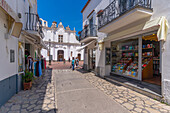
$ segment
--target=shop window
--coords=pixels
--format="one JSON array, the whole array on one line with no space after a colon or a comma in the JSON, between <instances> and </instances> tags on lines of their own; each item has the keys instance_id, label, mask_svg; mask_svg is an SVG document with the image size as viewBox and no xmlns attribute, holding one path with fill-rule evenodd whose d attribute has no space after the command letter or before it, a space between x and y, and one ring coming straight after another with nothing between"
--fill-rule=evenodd
<instances>
[{"instance_id":1,"label":"shop window","mask_svg":"<svg viewBox=\"0 0 170 113\"><path fill-rule=\"evenodd\" d=\"M134 39L132 40L122 41L116 42L112 42L111 45L111 49L112 65L112 73L120 75L128 76L132 77L136 77L137 79L138 75L138 39Z\"/></svg>"}]
</instances>

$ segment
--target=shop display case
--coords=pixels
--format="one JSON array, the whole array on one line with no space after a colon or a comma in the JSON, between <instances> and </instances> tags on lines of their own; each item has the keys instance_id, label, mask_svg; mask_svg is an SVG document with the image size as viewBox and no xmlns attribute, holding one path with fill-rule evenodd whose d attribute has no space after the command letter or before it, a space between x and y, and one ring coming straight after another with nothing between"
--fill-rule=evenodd
<instances>
[{"instance_id":1,"label":"shop display case","mask_svg":"<svg viewBox=\"0 0 170 113\"><path fill-rule=\"evenodd\" d=\"M114 44L116 43L112 43L112 71L113 73L126 76L137 77L138 73L138 62L137 64L138 60L138 40L135 39L135 40L128 41L120 43L116 45Z\"/></svg>"},{"instance_id":2,"label":"shop display case","mask_svg":"<svg viewBox=\"0 0 170 113\"><path fill-rule=\"evenodd\" d=\"M126 76L129 76L134 78L138 78L138 63L139 57L138 59L139 54L138 53L139 49L138 44L138 40L134 40L136 39L128 41L127 41L116 43L116 42L111 44L112 46L111 51L112 57L112 72L115 74ZM156 56L155 51L155 46L157 46L153 41L149 41L143 40L142 43L142 48L141 46L142 52L142 68L142 80L152 78L154 73L157 74L159 73L159 58L155 57L155 58L152 57Z\"/></svg>"}]
</instances>

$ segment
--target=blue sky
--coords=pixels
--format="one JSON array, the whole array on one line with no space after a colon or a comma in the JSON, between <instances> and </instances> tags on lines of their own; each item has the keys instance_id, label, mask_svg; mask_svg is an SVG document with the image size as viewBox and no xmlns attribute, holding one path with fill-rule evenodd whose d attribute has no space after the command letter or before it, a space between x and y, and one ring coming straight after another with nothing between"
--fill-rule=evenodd
<instances>
[{"instance_id":1,"label":"blue sky","mask_svg":"<svg viewBox=\"0 0 170 113\"><path fill-rule=\"evenodd\" d=\"M61 20L64 26L65 27L70 26L71 30L73 30L75 26L77 33L82 30L82 16L81 11L85 4L86 4L87 0L37 0L38 2L38 13L40 17L41 18L47 21L48 21L48 26L50 27L52 22L55 21L57 22L57 25L60 21Z\"/></svg>"}]
</instances>

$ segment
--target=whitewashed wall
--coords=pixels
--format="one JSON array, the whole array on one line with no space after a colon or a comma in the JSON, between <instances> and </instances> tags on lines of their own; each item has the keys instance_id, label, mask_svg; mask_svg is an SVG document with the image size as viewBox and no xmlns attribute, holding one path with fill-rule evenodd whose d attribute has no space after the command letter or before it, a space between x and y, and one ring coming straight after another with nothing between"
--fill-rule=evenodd
<instances>
[{"instance_id":1,"label":"whitewashed wall","mask_svg":"<svg viewBox=\"0 0 170 113\"><path fill-rule=\"evenodd\" d=\"M164 48L165 46L165 50L161 51L163 52L162 57L162 88L163 94L169 104L170 102L170 89L169 91L170 87L170 59L169 61L170 57L170 30L169 28L168 33L167 39L166 41L163 45ZM152 19L159 18L157 17L165 16L168 21L168 22L170 26L170 5L167 4L170 4L170 1L168 0L161 0L163 1L157 0L153 0L152 4L153 10L154 12L152 17L150 18Z\"/></svg>"},{"instance_id":2,"label":"whitewashed wall","mask_svg":"<svg viewBox=\"0 0 170 113\"><path fill-rule=\"evenodd\" d=\"M0 45L0 81L4 79L14 75L17 74L18 70L17 69L17 65L18 59L17 55L18 47L18 39L12 36L11 38L7 39L5 39L5 35L7 32L7 20L6 22L7 18L6 16L0 9L0 34L1 38ZM15 52L15 62L11 63L10 62L10 50L14 50ZM5 24L6 28L4 26Z\"/></svg>"}]
</instances>

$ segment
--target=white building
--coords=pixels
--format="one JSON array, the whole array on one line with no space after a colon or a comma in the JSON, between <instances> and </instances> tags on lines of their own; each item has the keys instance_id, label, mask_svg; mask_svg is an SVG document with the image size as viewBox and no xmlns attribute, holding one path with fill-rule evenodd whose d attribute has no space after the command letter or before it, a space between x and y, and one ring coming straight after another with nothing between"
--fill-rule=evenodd
<instances>
[{"instance_id":1,"label":"white building","mask_svg":"<svg viewBox=\"0 0 170 113\"><path fill-rule=\"evenodd\" d=\"M87 4L86 4L82 10L83 18L83 30L80 35L80 42L84 45L85 51L84 68L88 70L95 70L97 74L103 77L113 75L111 76L117 75L126 77L140 81L144 81L147 82L151 80L152 82L161 85L161 96L165 99L167 103L170 103L170 75L169 77L170 69L170 59L169 61L170 53L170 29L168 29L168 23L170 23L170 7L166 4L170 4L170 1L164 0L165 1L155 0L88 0Z\"/></svg>"},{"instance_id":2,"label":"white building","mask_svg":"<svg viewBox=\"0 0 170 113\"><path fill-rule=\"evenodd\" d=\"M1 91L0 92L0 106L2 105L15 94L22 89L21 85L22 87L21 75L24 74L25 66L25 52L29 53L33 58L35 60L37 60L38 56L41 57L40 52L41 48L45 47L45 46L42 40L43 36L43 34L41 31L41 26L37 12L37 0L19 0L21 1L15 0L0 0L0 37L1 35L0 42L0 87Z\"/></svg>"},{"instance_id":3,"label":"white building","mask_svg":"<svg viewBox=\"0 0 170 113\"><path fill-rule=\"evenodd\" d=\"M77 40L76 36L76 32L74 28L74 30L70 30L69 26L65 28L64 27L61 21L57 26L57 23L55 22L53 22L51 27L48 27L48 22L42 19L41 20L43 27L44 38L43 40L46 44L48 47L50 42L51 47L50 48L50 55L52 56L52 60L55 61L63 61L64 59L67 60L78 57L80 61L81 60L84 60L84 51L82 50L78 51L77 49L81 47L81 43ZM44 49L41 52L44 58L45 56L46 60L49 60L49 54L48 50Z\"/></svg>"}]
</instances>

